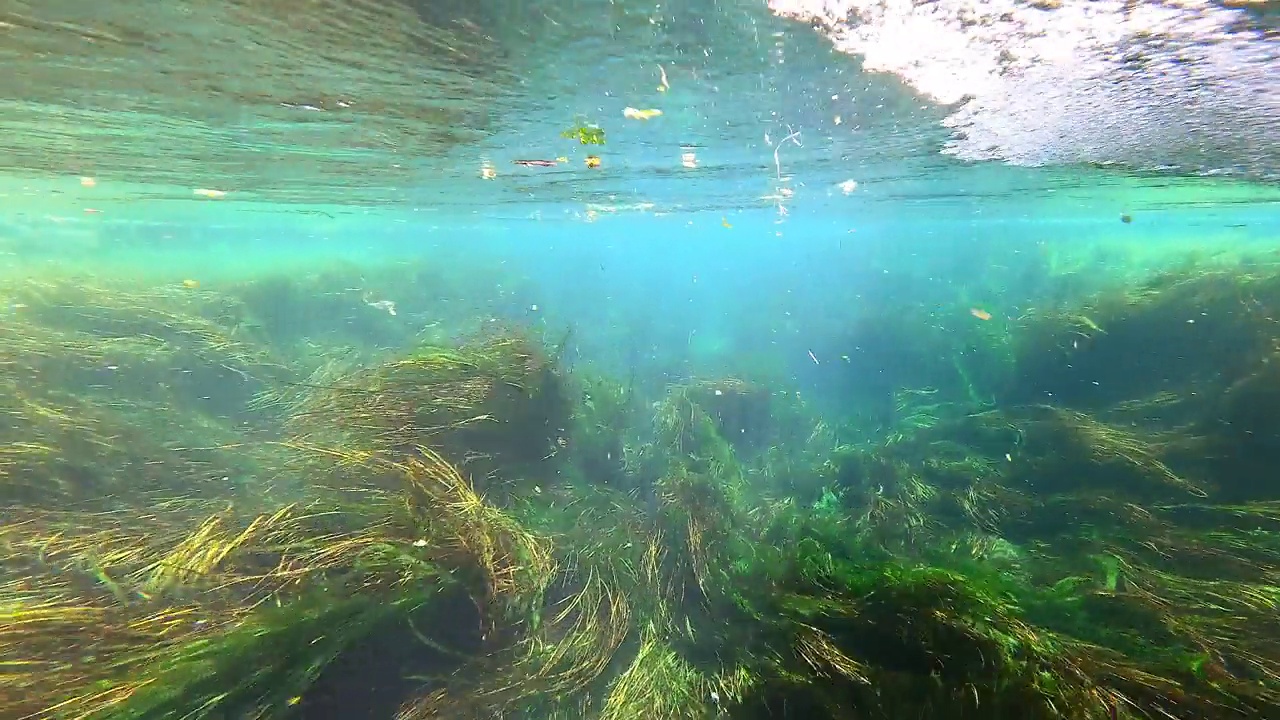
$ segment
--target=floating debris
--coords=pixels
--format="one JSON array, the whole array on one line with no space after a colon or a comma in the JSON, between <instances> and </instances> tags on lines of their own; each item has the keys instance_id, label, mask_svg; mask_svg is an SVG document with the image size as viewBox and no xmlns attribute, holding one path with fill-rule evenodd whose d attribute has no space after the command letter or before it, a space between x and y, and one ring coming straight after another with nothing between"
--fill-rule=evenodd
<instances>
[{"instance_id":1,"label":"floating debris","mask_svg":"<svg viewBox=\"0 0 1280 720\"><path fill-rule=\"evenodd\" d=\"M585 161L586 167L593 169L599 168L601 164L601 157L594 155L588 155Z\"/></svg>"},{"instance_id":2,"label":"floating debris","mask_svg":"<svg viewBox=\"0 0 1280 720\"><path fill-rule=\"evenodd\" d=\"M655 204L651 202L639 202L630 204L604 204L590 203L586 206L588 211L597 213L604 212L610 213L625 212L645 212L653 210Z\"/></svg>"},{"instance_id":3,"label":"floating debris","mask_svg":"<svg viewBox=\"0 0 1280 720\"><path fill-rule=\"evenodd\" d=\"M213 199L220 199L225 198L227 192L221 190L202 188L193 189L193 195Z\"/></svg>"},{"instance_id":4,"label":"floating debris","mask_svg":"<svg viewBox=\"0 0 1280 720\"><path fill-rule=\"evenodd\" d=\"M776 176L778 180L782 180L782 175L780 158L779 154L782 146L790 141L798 147L803 147L800 138L800 131L791 130L789 134L776 144L773 155L775 162ZM765 140L767 144L771 144L769 135L766 131Z\"/></svg>"},{"instance_id":5,"label":"floating debris","mask_svg":"<svg viewBox=\"0 0 1280 720\"><path fill-rule=\"evenodd\" d=\"M584 145L600 145L605 144L605 133L604 129L594 124L581 123L562 132L561 136L568 139L575 139Z\"/></svg>"},{"instance_id":6,"label":"floating debris","mask_svg":"<svg viewBox=\"0 0 1280 720\"><path fill-rule=\"evenodd\" d=\"M625 117L631 119L646 120L663 115L663 111L658 109L639 109L631 107L625 107L623 113Z\"/></svg>"},{"instance_id":7,"label":"floating debris","mask_svg":"<svg viewBox=\"0 0 1280 720\"><path fill-rule=\"evenodd\" d=\"M555 167L558 163L554 160L543 160L536 159L532 160L514 160L512 164L528 167Z\"/></svg>"},{"instance_id":8,"label":"floating debris","mask_svg":"<svg viewBox=\"0 0 1280 720\"><path fill-rule=\"evenodd\" d=\"M386 312L392 316L397 316L396 302L391 300L384 300L372 301L370 292L362 294L362 301L367 305L372 308Z\"/></svg>"}]
</instances>

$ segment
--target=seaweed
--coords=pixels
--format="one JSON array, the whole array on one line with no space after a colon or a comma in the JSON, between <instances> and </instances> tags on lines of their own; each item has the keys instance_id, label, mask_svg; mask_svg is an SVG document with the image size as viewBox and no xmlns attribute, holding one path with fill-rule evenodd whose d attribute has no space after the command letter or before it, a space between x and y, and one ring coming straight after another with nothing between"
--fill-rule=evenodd
<instances>
[{"instance_id":1,"label":"seaweed","mask_svg":"<svg viewBox=\"0 0 1280 720\"><path fill-rule=\"evenodd\" d=\"M322 440L331 445L360 449L393 457L410 457L422 446L433 447L466 471L485 491L495 493L524 476L532 479L546 474L538 468L551 460L570 442L571 410L561 378L545 352L529 339L517 334L497 334L457 348L422 346L407 356L333 377L313 378L291 409L289 428L303 442Z\"/></svg>"},{"instance_id":2,"label":"seaweed","mask_svg":"<svg viewBox=\"0 0 1280 720\"><path fill-rule=\"evenodd\" d=\"M1276 464L1278 336L1269 317L1280 284L1262 268L1187 267L1068 306L1058 304L947 339L933 333L905 352L921 358L943 349L939 387L907 387L932 371L909 369L878 391L893 405L882 433L871 437L851 407L852 442L839 421L751 376L687 380L652 398L594 371L566 371L538 338L514 329L353 354L335 346L318 355L249 321L244 301L209 290L108 292L37 284L18 291L33 312L8 327L0 377L13 426L0 435L0 486L8 522L0 529L0 715L48 718L398 717L683 718L1180 718L1272 717L1280 706L1280 506L1268 473ZM96 389L85 377L100 361L124 357L138 379ZM205 385L228 381L222 366L246 386L215 409L197 403ZM177 366L207 378L168 386L150 403L159 376ZM999 359L982 373L948 352Z\"/></svg>"}]
</instances>

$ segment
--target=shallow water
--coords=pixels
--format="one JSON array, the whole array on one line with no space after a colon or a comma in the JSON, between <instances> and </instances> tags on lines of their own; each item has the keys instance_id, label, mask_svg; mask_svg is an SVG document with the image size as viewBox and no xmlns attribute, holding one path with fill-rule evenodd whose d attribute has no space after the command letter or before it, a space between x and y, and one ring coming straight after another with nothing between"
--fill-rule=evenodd
<instances>
[{"instance_id":1,"label":"shallow water","mask_svg":"<svg viewBox=\"0 0 1280 720\"><path fill-rule=\"evenodd\" d=\"M1011 718L1266 717L1280 706L1280 631L1272 626L1280 561L1274 482L1280 277L1280 43L1274 3L771 0L464 2L325 0L0 3L0 375L12 424L0 433L0 502L12 513L0 586L0 686L0 717L253 717L602 717L847 717ZM402 594L412 583L350 578L371 556L328 567L297 538L375 537L276 510L327 502L333 485L377 493L400 471L439 482L401 505L423 513L406 527L358 516L423 588L437 579L407 558L490 584L433 602ZM232 631L291 617L342 629L303 592L367 581L366 600L414 629L363 626L362 640L317 663L320 681ZM209 637L230 640L211 686L135 654L154 642L178 662ZM565 647L605 626L616 629L564 681L511 648ZM248 539L217 557L177 554L215 513ZM415 556L480 538L500 538L520 562ZM449 655L394 642L447 615ZM572 596L611 620L566 629L555 609ZM912 618L896 639L854 629L857 618ZM151 611L175 634L111 635ZM468 489L416 466L437 449ZM325 647L299 619L279 647ZM905 648L911 626L956 644ZM47 600L57 627L18 622ZM155 678L178 699L147 698L136 683ZM816 687L833 691L781 690L782 668ZM508 600L533 614L515 622L486 603ZM203 568L177 580L162 573L177 557ZM819 586L845 604L810 616ZM973 632L947 636L924 619L941 617ZM260 693L219 701L223 682ZM531 409L506 396L511 387L539 398ZM1015 646L1028 648L1028 671L1012 670ZM110 686L123 708L85 696ZM647 543L670 554L650 572ZM600 128L603 144L566 136ZM263 667L253 683L227 668ZM506 432L468 434L496 418ZM426 406L448 418L398 415ZM544 539L555 570L537 564ZM955 576L912 576L923 565Z\"/></svg>"}]
</instances>

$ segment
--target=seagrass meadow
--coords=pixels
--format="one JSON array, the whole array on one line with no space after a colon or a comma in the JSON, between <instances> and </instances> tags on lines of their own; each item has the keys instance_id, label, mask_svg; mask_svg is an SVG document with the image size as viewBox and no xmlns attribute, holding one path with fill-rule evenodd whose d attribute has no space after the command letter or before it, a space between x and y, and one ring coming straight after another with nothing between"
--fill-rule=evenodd
<instances>
[{"instance_id":1,"label":"seagrass meadow","mask_svg":"<svg viewBox=\"0 0 1280 720\"><path fill-rule=\"evenodd\" d=\"M869 426L857 412L820 413L769 373L680 380L661 387L565 360L564 330L486 321L425 301L351 325L332 319L369 301L340 294L343 276L265 277L199 287L82 280L5 279L12 310L0 328L0 504L0 718L56 720L229 720L278 718L809 719L1205 720L1280 717L1280 263L1261 257L1189 263L1080 296L934 333L928 317L905 314L878 329L904 357L939 364L930 387L890 379L887 423Z\"/></svg>"}]
</instances>

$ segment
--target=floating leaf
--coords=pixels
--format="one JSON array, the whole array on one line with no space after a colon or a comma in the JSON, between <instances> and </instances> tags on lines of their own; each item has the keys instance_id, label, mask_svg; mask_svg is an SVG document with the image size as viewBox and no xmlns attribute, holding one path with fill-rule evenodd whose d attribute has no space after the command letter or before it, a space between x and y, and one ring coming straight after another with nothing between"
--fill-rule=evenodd
<instances>
[{"instance_id":1,"label":"floating leaf","mask_svg":"<svg viewBox=\"0 0 1280 720\"><path fill-rule=\"evenodd\" d=\"M654 117L662 116L663 112L657 109L639 109L631 107L626 107L623 112L625 118L643 120L648 120Z\"/></svg>"},{"instance_id":2,"label":"floating leaf","mask_svg":"<svg viewBox=\"0 0 1280 720\"><path fill-rule=\"evenodd\" d=\"M605 131L599 126L592 124L579 124L562 132L561 136L568 139L575 139L584 145L601 145L605 143Z\"/></svg>"}]
</instances>

